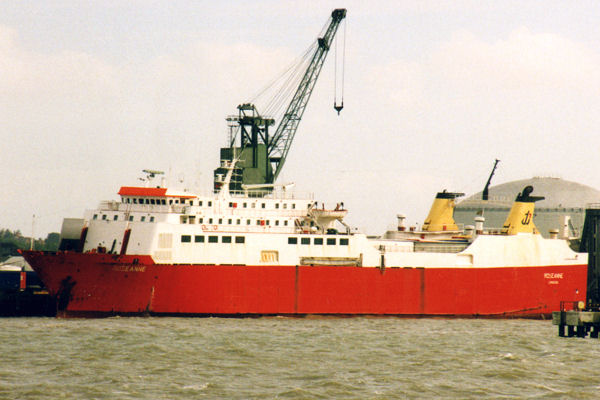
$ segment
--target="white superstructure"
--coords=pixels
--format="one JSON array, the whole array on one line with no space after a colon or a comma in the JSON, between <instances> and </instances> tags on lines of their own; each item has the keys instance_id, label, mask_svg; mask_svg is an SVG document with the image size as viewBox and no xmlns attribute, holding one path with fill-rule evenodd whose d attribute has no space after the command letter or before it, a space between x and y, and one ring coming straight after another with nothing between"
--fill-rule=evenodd
<instances>
[{"instance_id":1,"label":"white superstructure","mask_svg":"<svg viewBox=\"0 0 600 400\"><path fill-rule=\"evenodd\" d=\"M255 188L245 193L232 194L228 191L232 173L228 173L218 193L199 195L184 191L175 191L162 187L122 187L119 192L120 201L105 201L96 209L87 211L83 220L79 220L79 226L84 232L83 252L106 252L116 254L151 255L156 263L165 264L266 265L349 265L384 268L389 267L479 267L581 264L586 255L573 252L563 240L545 239L535 233L520 233L515 235L467 234L457 229L451 219L453 200L447 193L441 193L432 210L438 209L445 219L439 231L406 231L401 223L397 232L389 232L380 238L369 238L364 234L353 231L342 221L347 212L341 202L332 209L327 209L309 196L298 196L286 186L272 187L268 192L258 193ZM441 221L433 210L427 220ZM69 220L71 232L73 222Z\"/></svg>"}]
</instances>

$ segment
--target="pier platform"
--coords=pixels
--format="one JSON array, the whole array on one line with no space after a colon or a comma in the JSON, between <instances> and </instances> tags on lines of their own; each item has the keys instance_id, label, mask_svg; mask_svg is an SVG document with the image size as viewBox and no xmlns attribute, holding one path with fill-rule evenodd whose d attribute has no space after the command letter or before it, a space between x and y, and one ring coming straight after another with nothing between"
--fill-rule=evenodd
<instances>
[{"instance_id":1,"label":"pier platform","mask_svg":"<svg viewBox=\"0 0 600 400\"><path fill-rule=\"evenodd\" d=\"M562 306L560 311L553 312L552 317L553 315L552 324L558 326L558 333L560 337L576 337L585 338L588 334L592 338L599 338L600 330L600 311L593 311L578 309L577 307L573 307L573 309L565 310Z\"/></svg>"}]
</instances>

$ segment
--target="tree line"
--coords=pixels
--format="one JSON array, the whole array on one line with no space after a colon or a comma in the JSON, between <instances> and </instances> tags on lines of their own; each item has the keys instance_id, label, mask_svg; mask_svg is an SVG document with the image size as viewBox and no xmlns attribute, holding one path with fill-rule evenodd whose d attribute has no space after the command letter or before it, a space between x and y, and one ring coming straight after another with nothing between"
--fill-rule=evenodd
<instances>
[{"instance_id":1,"label":"tree line","mask_svg":"<svg viewBox=\"0 0 600 400\"><path fill-rule=\"evenodd\" d=\"M30 249L31 245L31 238L23 236L19 230L13 231L6 229L0 229L0 262L11 256L19 255L18 249ZM60 236L59 233L49 233L45 239L40 238L34 239L33 248L35 250L54 251L58 250Z\"/></svg>"}]
</instances>

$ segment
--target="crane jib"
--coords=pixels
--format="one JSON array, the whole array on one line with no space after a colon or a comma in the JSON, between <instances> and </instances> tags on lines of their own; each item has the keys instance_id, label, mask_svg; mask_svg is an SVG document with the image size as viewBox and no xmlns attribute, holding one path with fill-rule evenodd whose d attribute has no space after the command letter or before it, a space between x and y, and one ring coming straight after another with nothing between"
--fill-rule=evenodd
<instances>
[{"instance_id":1,"label":"crane jib","mask_svg":"<svg viewBox=\"0 0 600 400\"><path fill-rule=\"evenodd\" d=\"M294 89L294 85L287 85L299 78L298 83L289 103L281 115L281 119L274 133L269 131L275 119L262 118L254 104L246 103L238 107L239 115L227 118L230 128L229 147L221 149L221 160L237 160L236 174L229 186L230 191L240 190L243 184L271 184L275 182L284 164L296 132L316 83L341 21L346 17L346 9L334 9L331 14L322 35L304 55L302 61L298 66L305 69L298 68L289 73L294 79L288 78L284 90ZM218 181L226 172L222 166L214 170L215 178L215 190L219 189ZM277 108L286 103L281 101L284 97L281 92L274 97L273 102ZM343 106L343 95L340 107L335 100L335 109L339 112ZM235 143L238 136L240 141L239 148ZM267 105L267 110L272 106Z\"/></svg>"}]
</instances>

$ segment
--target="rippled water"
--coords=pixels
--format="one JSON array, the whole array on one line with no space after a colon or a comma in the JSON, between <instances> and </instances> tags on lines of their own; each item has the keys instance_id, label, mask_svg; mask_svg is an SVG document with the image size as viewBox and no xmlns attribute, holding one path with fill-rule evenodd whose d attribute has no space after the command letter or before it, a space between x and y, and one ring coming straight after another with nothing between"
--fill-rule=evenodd
<instances>
[{"instance_id":1,"label":"rippled water","mask_svg":"<svg viewBox=\"0 0 600 400\"><path fill-rule=\"evenodd\" d=\"M281 318L239 319L199 318L120 318L77 320L63 320L47 318L0 318L0 399L107 399L270 398L293 399L346 398L366 399L411 398L591 398L598 399L600 392L600 341L591 339L559 338L555 327L548 321L510 320L469 320L366 318L299 319Z\"/></svg>"}]
</instances>

